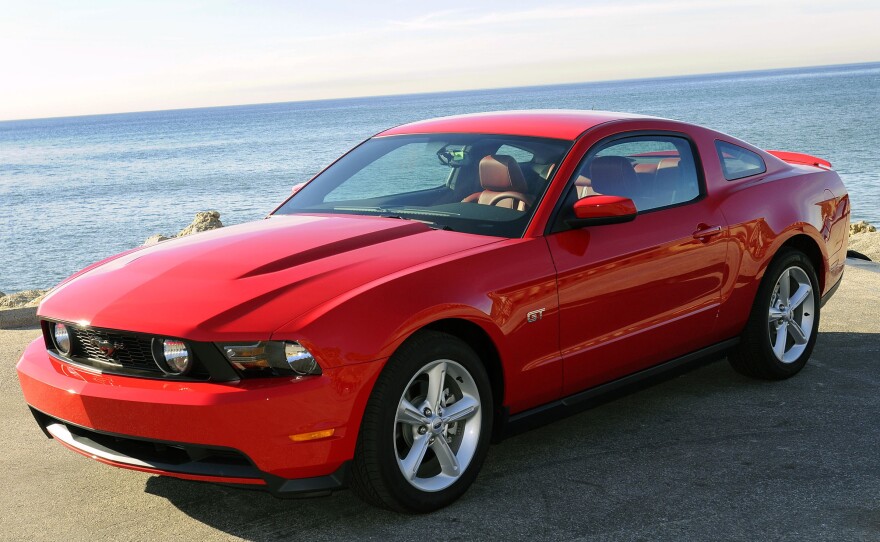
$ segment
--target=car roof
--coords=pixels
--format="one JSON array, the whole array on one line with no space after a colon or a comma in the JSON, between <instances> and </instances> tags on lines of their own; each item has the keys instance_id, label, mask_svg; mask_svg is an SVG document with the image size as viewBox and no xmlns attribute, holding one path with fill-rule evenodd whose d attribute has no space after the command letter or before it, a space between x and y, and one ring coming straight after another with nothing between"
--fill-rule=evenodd
<instances>
[{"instance_id":1,"label":"car roof","mask_svg":"<svg viewBox=\"0 0 880 542\"><path fill-rule=\"evenodd\" d=\"M411 134L442 133L476 133L529 136L573 140L587 130L597 125L616 120L655 118L641 115L615 112L575 110L524 110L522 111L503 111L469 114L436 118L401 125L376 134L380 136Z\"/></svg>"}]
</instances>

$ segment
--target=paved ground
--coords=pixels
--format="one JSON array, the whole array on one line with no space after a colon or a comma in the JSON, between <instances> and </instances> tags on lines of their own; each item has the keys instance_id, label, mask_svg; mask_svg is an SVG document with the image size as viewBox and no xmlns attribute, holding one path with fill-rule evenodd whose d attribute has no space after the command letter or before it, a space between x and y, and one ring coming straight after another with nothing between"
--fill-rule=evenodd
<instances>
[{"instance_id":1,"label":"paved ground","mask_svg":"<svg viewBox=\"0 0 880 542\"><path fill-rule=\"evenodd\" d=\"M0 331L0 488L0 539L59 540L291 539L312 540L553 540L880 540L880 370L880 273L851 266L837 296L825 308L820 336L811 362L798 377L782 383L757 382L736 375L725 362L716 363L562 421L507 440L492 448L482 474L463 500L431 516L403 516L369 508L347 491L323 499L282 501L266 495L114 469L74 454L42 436L24 405L12 367L27 341L36 335L36 330Z\"/></svg>"}]
</instances>

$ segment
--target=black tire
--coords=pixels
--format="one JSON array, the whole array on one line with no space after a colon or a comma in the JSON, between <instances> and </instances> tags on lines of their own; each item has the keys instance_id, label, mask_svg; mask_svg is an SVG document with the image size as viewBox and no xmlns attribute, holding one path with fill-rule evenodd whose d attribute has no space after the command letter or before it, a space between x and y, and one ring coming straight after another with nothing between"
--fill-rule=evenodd
<instances>
[{"instance_id":1,"label":"black tire","mask_svg":"<svg viewBox=\"0 0 880 542\"><path fill-rule=\"evenodd\" d=\"M357 495L369 504L404 513L427 513L449 505L463 495L475 479L487 454L492 430L493 410L492 392L486 369L477 355L466 343L449 334L426 330L418 333L406 341L390 359L378 378L365 410L353 462L351 486ZM403 463L407 445L405 437L412 441L421 437L414 435L423 429L418 424L408 425L398 420L398 404L418 386L430 387L430 378L422 370L439 360L450 360L449 371L440 379L455 401L438 409L441 414L446 407L451 412L454 404L465 396L461 389L478 390L478 407L463 424L478 422L478 437L468 437L466 432L449 423L449 434L426 433L425 438L450 440L449 448L454 454L469 455L470 459L452 484L441 489L428 491L415 486L423 480L434 480L441 475L421 477L414 475L411 483L403 474ZM418 469L441 469L439 456L428 446ZM465 453L465 438L470 451ZM426 395L424 405L430 404ZM411 429L412 435L403 435ZM453 430L462 434L452 435ZM415 441L409 446L416 448Z\"/></svg>"},{"instance_id":2,"label":"black tire","mask_svg":"<svg viewBox=\"0 0 880 542\"><path fill-rule=\"evenodd\" d=\"M741 342L728 357L731 366L738 372L747 376L769 380L781 380L795 375L804 367L812 352L816 341L820 317L821 294L815 268L807 256L801 252L793 249L785 248L779 252L769 266L759 287L748 322L741 336ZM806 316L811 317L807 341L796 351L792 349L789 353L793 358L782 361L774 351L770 335L776 327L769 321L771 304L774 300L774 293L783 273L793 269L800 269L808 279L812 290L812 305L808 316L806 309L802 309L801 324ZM788 341L795 341L790 336Z\"/></svg>"}]
</instances>

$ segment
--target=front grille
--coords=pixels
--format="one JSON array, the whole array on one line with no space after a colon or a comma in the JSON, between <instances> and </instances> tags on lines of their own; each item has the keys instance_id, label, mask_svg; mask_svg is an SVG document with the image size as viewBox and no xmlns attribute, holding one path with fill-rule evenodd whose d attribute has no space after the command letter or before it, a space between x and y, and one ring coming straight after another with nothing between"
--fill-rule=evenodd
<instances>
[{"instance_id":1,"label":"front grille","mask_svg":"<svg viewBox=\"0 0 880 542\"><path fill-rule=\"evenodd\" d=\"M155 363L152 353L152 339L148 337L142 337L88 328L78 328L71 326L70 330L74 347L73 357L82 357L95 361L143 371L163 373ZM109 355L101 347L109 345L113 350Z\"/></svg>"},{"instance_id":2,"label":"front grille","mask_svg":"<svg viewBox=\"0 0 880 542\"><path fill-rule=\"evenodd\" d=\"M212 343L186 342L194 362L191 370L186 375L168 375L156 363L153 352L154 335L99 328L85 327L70 323L66 324L71 338L71 353L62 356L55 346L52 336L53 322L43 319L42 324L46 346L56 357L79 364L93 367L106 373L157 379L203 381L211 379L219 381L228 381L237 380L238 376ZM156 354L162 356L160 343Z\"/></svg>"}]
</instances>

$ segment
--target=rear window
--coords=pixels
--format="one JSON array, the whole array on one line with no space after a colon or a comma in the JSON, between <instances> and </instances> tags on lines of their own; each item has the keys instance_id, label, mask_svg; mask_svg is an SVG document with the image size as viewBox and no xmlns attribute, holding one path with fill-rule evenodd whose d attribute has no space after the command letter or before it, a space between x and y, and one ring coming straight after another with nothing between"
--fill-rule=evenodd
<instances>
[{"instance_id":1,"label":"rear window","mask_svg":"<svg viewBox=\"0 0 880 542\"><path fill-rule=\"evenodd\" d=\"M736 145L722 141L715 140L716 147L725 178L729 181L735 180L759 174L766 172L766 166L762 158L758 154Z\"/></svg>"}]
</instances>

